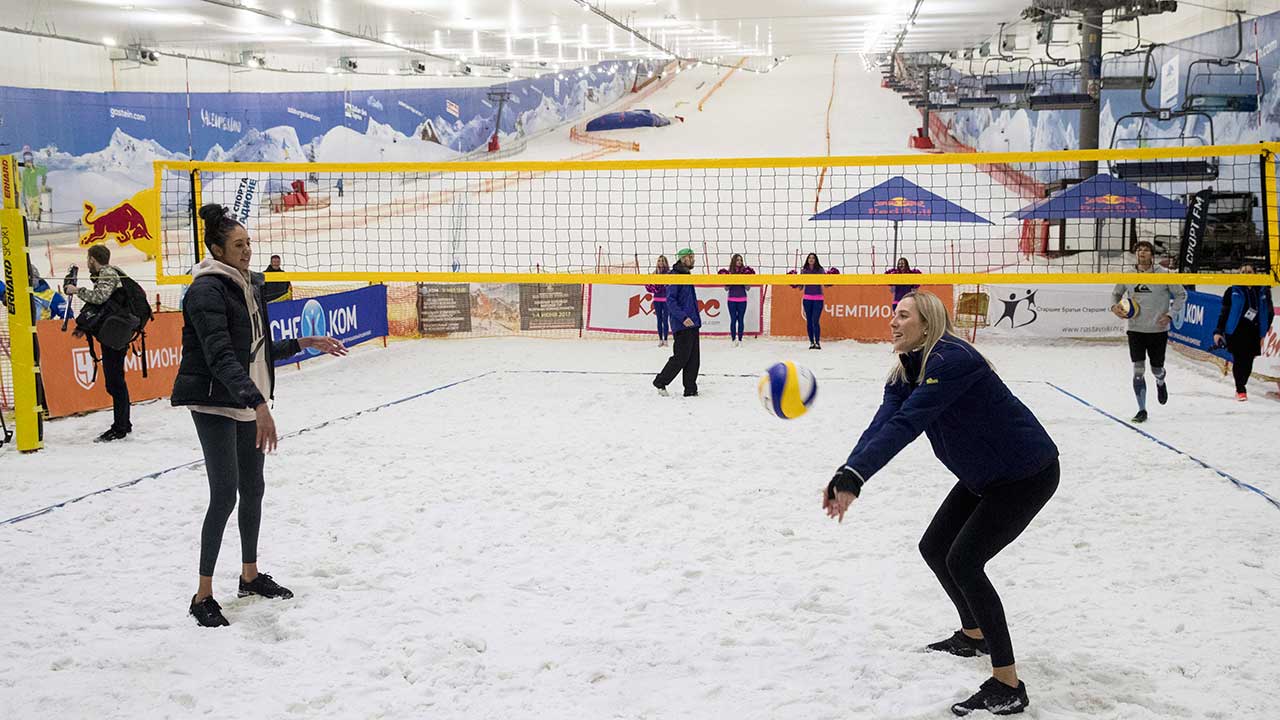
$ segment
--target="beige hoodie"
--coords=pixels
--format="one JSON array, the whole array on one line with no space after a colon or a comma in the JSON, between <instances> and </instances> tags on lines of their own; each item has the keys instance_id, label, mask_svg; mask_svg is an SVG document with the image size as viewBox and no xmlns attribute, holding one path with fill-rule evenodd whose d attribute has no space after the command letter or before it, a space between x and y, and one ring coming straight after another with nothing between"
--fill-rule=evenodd
<instances>
[{"instance_id":1,"label":"beige hoodie","mask_svg":"<svg viewBox=\"0 0 1280 720\"><path fill-rule=\"evenodd\" d=\"M264 398L270 398L270 378L266 346L268 340L267 319L261 317L259 305L247 276L231 266L209 256L193 268L192 273L195 278L205 275L215 274L230 278L242 289L250 315L250 322L253 332L249 370L249 375ZM254 421L256 417L254 410L246 408L231 408L215 406L192 405L189 409L196 412L218 415L241 421Z\"/></svg>"}]
</instances>

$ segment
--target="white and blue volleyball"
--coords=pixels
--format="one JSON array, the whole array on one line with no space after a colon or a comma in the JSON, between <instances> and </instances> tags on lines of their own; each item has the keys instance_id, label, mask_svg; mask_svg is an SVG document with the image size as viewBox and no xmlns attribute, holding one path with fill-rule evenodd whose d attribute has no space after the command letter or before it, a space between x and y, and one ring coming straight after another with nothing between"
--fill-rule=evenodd
<instances>
[{"instance_id":1,"label":"white and blue volleyball","mask_svg":"<svg viewBox=\"0 0 1280 720\"><path fill-rule=\"evenodd\" d=\"M817 385L816 379L811 371L790 361L784 361L772 365L759 380L758 390L761 401L766 410L777 417L784 419L794 419L806 413L816 396Z\"/></svg>"},{"instance_id":2,"label":"white and blue volleyball","mask_svg":"<svg viewBox=\"0 0 1280 720\"><path fill-rule=\"evenodd\" d=\"M1124 318L1133 318L1141 311L1137 301L1130 298L1126 297L1120 300L1118 304L1121 312Z\"/></svg>"}]
</instances>

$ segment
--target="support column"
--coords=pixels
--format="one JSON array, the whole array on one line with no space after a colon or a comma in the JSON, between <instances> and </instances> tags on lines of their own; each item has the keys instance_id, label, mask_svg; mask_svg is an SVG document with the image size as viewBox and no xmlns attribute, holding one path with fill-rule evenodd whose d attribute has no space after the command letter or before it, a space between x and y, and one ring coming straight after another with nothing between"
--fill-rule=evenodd
<instances>
[{"instance_id":1,"label":"support column","mask_svg":"<svg viewBox=\"0 0 1280 720\"><path fill-rule=\"evenodd\" d=\"M1102 35L1103 11L1101 5L1095 2L1090 2L1083 7L1081 46L1081 92L1090 96L1093 100L1092 106L1079 111L1079 149L1098 149L1100 116L1100 104L1102 71ZM1097 161L1080 163L1080 178L1085 179L1097 174Z\"/></svg>"}]
</instances>

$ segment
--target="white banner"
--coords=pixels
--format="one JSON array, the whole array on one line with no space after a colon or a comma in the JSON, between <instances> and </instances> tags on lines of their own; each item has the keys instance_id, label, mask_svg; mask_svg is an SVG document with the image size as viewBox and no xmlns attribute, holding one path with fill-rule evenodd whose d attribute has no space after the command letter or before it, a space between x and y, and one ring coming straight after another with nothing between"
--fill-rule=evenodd
<instances>
[{"instance_id":1,"label":"white banner","mask_svg":"<svg viewBox=\"0 0 1280 720\"><path fill-rule=\"evenodd\" d=\"M1053 286L1023 286L983 285L982 290L988 297L986 325L978 332L1006 336L1081 338L1124 337L1127 323L1110 313L1112 285Z\"/></svg>"},{"instance_id":2,"label":"white banner","mask_svg":"<svg viewBox=\"0 0 1280 720\"><path fill-rule=\"evenodd\" d=\"M1271 326L1263 344L1261 357L1256 358L1253 369L1253 373L1263 375L1280 380L1280 331L1280 312L1277 312L1272 321Z\"/></svg>"},{"instance_id":3,"label":"white banner","mask_svg":"<svg viewBox=\"0 0 1280 720\"><path fill-rule=\"evenodd\" d=\"M1160 92L1161 100L1161 107L1171 108L1177 106L1180 93L1180 55L1175 54L1161 66L1161 88Z\"/></svg>"},{"instance_id":4,"label":"white banner","mask_svg":"<svg viewBox=\"0 0 1280 720\"><path fill-rule=\"evenodd\" d=\"M603 285L590 285L588 291L586 330L609 332L657 334L656 320L653 314L651 294L641 286ZM728 293L724 286L697 286L697 294L702 323L700 335L728 335L730 320L727 305ZM744 319L744 334L759 335L762 331L762 287L750 285L747 289L746 313Z\"/></svg>"}]
</instances>

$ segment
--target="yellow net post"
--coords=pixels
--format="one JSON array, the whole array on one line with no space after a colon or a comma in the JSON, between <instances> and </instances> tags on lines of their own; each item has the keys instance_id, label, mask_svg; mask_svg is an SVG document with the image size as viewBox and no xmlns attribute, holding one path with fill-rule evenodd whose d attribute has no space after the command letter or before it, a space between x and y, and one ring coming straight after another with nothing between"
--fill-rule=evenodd
<instances>
[{"instance_id":1,"label":"yellow net post","mask_svg":"<svg viewBox=\"0 0 1280 720\"><path fill-rule=\"evenodd\" d=\"M0 245L3 251L3 270L5 285L5 301L10 338L10 351L13 380L17 448L24 453L42 448L42 421L37 392L37 366L35 360L35 328L31 311L32 305L24 219L19 208L17 163L12 156L0 156Z\"/></svg>"}]
</instances>

